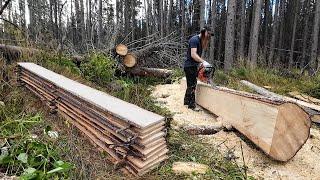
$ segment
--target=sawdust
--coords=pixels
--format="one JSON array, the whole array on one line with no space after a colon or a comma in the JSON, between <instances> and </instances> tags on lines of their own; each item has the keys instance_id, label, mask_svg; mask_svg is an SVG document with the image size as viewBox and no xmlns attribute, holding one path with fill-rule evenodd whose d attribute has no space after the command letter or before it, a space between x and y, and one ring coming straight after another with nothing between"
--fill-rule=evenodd
<instances>
[{"instance_id":1,"label":"sawdust","mask_svg":"<svg viewBox=\"0 0 320 180\"><path fill-rule=\"evenodd\" d=\"M226 156L232 154L238 164L243 166L243 158L248 169L248 174L258 179L307 179L320 180L320 128L314 125L311 130L311 134L309 139L299 152L297 153L295 157L286 163L282 163L272 160L248 140L238 133L236 132L229 132L221 131L217 134L204 136L197 136L201 139L206 142L217 146L221 153L225 154ZM167 85L159 85L155 87L153 94L160 104L168 108L172 112L174 113L173 128L180 128L185 125L211 125L216 123L216 118L211 114L205 111L195 112L186 108L183 104L184 93L180 88L180 84L171 84Z\"/></svg>"}]
</instances>

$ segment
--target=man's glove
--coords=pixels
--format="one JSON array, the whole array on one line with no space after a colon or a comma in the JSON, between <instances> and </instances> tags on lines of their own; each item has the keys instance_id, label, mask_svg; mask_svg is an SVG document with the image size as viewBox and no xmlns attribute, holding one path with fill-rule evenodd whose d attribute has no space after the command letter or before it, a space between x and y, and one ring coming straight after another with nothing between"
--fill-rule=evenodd
<instances>
[{"instance_id":1,"label":"man's glove","mask_svg":"<svg viewBox=\"0 0 320 180\"><path fill-rule=\"evenodd\" d=\"M202 64L204 67L208 67L212 65L206 61L203 61Z\"/></svg>"}]
</instances>

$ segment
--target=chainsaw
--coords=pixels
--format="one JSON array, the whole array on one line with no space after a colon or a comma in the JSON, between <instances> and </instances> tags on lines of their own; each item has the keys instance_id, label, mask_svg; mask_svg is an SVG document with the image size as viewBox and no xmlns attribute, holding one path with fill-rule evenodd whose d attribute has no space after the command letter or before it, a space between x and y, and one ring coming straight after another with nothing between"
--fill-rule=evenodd
<instances>
[{"instance_id":1,"label":"chainsaw","mask_svg":"<svg viewBox=\"0 0 320 180\"><path fill-rule=\"evenodd\" d=\"M213 77L215 70L215 68L211 65L206 65L206 66L202 64L201 64L198 71L198 80L199 80L204 83L206 83L210 85L214 88L216 88L216 86L213 82Z\"/></svg>"}]
</instances>

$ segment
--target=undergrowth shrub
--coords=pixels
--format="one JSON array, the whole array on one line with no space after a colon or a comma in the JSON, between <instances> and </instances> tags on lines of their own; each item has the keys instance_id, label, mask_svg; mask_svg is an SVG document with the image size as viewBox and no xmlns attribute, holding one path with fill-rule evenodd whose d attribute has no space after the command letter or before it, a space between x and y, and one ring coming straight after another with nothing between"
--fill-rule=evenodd
<instances>
[{"instance_id":1,"label":"undergrowth shrub","mask_svg":"<svg viewBox=\"0 0 320 180\"><path fill-rule=\"evenodd\" d=\"M82 64L80 68L84 78L90 81L95 82L100 85L106 85L111 82L114 78L114 74L115 70L114 65L114 60L102 54L98 54L94 53L89 55L89 62L87 63Z\"/></svg>"}]
</instances>

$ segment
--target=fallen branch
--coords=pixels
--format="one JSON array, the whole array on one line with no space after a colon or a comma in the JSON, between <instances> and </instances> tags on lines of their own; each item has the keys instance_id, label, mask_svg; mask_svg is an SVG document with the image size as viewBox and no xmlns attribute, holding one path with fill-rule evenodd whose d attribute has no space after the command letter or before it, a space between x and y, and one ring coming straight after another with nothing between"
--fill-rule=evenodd
<instances>
[{"instance_id":1,"label":"fallen branch","mask_svg":"<svg viewBox=\"0 0 320 180\"><path fill-rule=\"evenodd\" d=\"M269 91L263 88L244 80L243 81L239 81L243 84L255 91L259 94L263 95L264 96L280 100L285 101L293 102L298 104L302 106L304 106L310 108L314 110L320 111L320 106L312 104L299 100L285 96L279 95L275 93Z\"/></svg>"},{"instance_id":2,"label":"fallen branch","mask_svg":"<svg viewBox=\"0 0 320 180\"><path fill-rule=\"evenodd\" d=\"M199 126L195 125L189 125L185 127L184 128L185 131L190 135L209 135L217 133L223 129L223 128L222 124L219 124L215 125L203 125Z\"/></svg>"},{"instance_id":3,"label":"fallen branch","mask_svg":"<svg viewBox=\"0 0 320 180\"><path fill-rule=\"evenodd\" d=\"M142 76L149 76L162 78L166 78L170 77L173 73L173 71L171 70L163 69L151 68L139 67L135 67L137 68L129 69L127 72L133 75Z\"/></svg>"}]
</instances>

